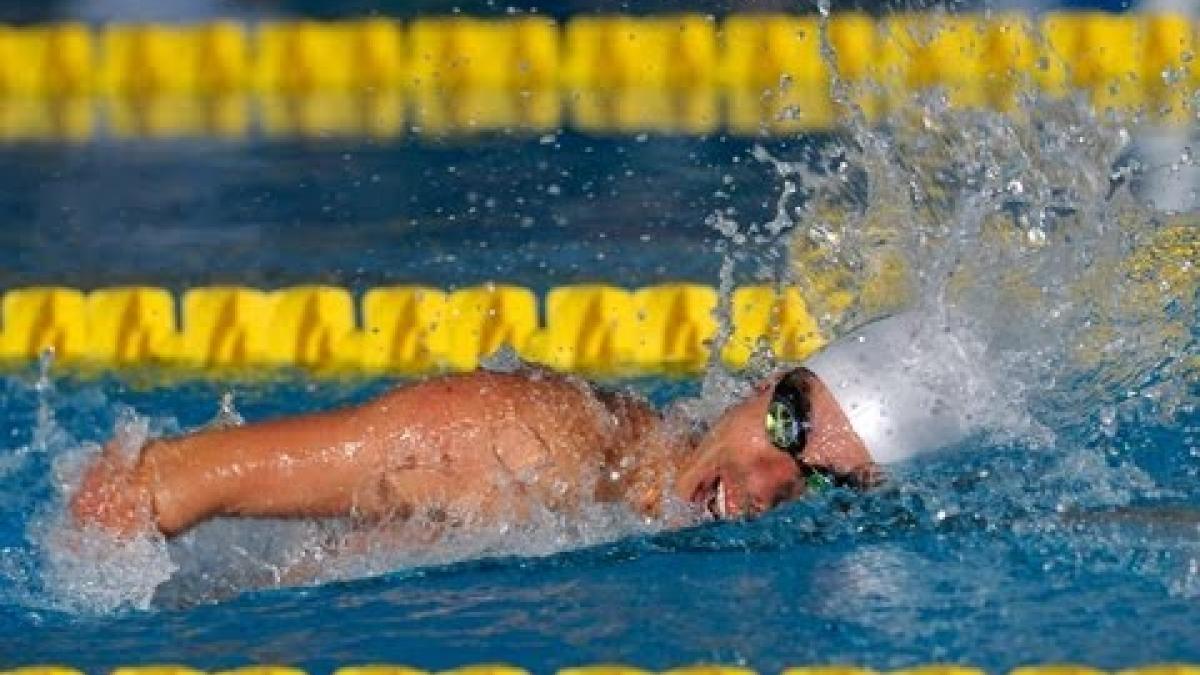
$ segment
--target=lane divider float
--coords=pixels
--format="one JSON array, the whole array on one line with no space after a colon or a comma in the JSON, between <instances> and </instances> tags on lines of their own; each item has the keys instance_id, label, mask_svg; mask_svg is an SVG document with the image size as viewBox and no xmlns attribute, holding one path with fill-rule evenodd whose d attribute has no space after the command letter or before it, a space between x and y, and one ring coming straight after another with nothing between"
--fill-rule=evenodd
<instances>
[{"instance_id":1,"label":"lane divider float","mask_svg":"<svg viewBox=\"0 0 1200 675\"><path fill-rule=\"evenodd\" d=\"M875 121L909 102L913 92L941 86L952 105L1014 109L1025 92L1040 91L1055 97L1083 91L1099 110L1137 111L1150 120L1184 123L1192 118L1190 99L1200 80L1196 59L1199 25L1181 14L1062 12L1043 15L898 13L877 19L851 11L830 18L828 35L851 100L835 102L830 93L831 65L823 58L817 17L781 14L733 14L719 21L701 14L577 16L562 23L536 16L512 18L432 17L405 22L381 18L327 22L300 21L247 24L223 20L193 25L111 24L95 27L72 23L0 28L0 140L124 137L363 134L377 136L574 127L586 130L704 133L722 129L749 134L831 129L844 120L847 103Z\"/></svg>"},{"instance_id":2,"label":"lane divider float","mask_svg":"<svg viewBox=\"0 0 1200 675\"><path fill-rule=\"evenodd\" d=\"M578 285L553 288L542 299L525 287L496 284L447 290L421 286L371 287L356 298L347 288L313 285L267 290L236 286L190 288L177 300L169 290L155 287L115 287L86 291L65 287L37 287L8 290L0 300L0 359L26 361L51 350L57 363L112 368L147 365L206 370L297 367L319 372L390 372L407 374L474 369L481 360L507 344L524 358L562 370L598 374L653 372L693 373L704 367L716 328L717 290L706 285L679 283L629 289L607 285ZM779 291L771 286L746 286L734 290L731 307L733 335L721 354L725 362L738 367L765 344L783 359L801 359L823 344L818 327L796 288Z\"/></svg>"}]
</instances>

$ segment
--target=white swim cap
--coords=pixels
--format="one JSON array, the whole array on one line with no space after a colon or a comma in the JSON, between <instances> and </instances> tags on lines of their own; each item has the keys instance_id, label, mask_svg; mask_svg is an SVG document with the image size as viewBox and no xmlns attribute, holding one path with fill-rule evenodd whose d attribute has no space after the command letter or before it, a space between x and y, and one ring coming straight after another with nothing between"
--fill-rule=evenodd
<instances>
[{"instance_id":1,"label":"white swim cap","mask_svg":"<svg viewBox=\"0 0 1200 675\"><path fill-rule=\"evenodd\" d=\"M961 361L953 337L912 311L871 322L829 346L804 363L830 391L877 463L886 464L902 461L922 452L934 450L964 439L970 430L964 412L969 404L959 399L962 378L968 373L955 373L954 364Z\"/></svg>"}]
</instances>

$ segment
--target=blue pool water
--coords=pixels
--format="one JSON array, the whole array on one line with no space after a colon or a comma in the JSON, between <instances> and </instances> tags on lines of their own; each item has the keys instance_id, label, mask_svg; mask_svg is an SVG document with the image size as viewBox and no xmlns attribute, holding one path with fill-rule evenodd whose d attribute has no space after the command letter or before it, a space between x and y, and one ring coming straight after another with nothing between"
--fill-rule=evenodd
<instances>
[{"instance_id":1,"label":"blue pool water","mask_svg":"<svg viewBox=\"0 0 1200 675\"><path fill-rule=\"evenodd\" d=\"M715 248L720 236L704 222L714 208L731 208L748 218L763 219L770 211L774 186L769 166L748 160L756 139L727 136L590 136L568 130L552 134L529 133L471 138L408 137L385 143L356 139L318 139L306 142L246 141L107 142L81 146L15 145L3 149L7 161L0 169L0 208L12 226L0 229L0 285L69 284L86 287L147 282L176 288L229 282L270 287L323 281L352 288L394 283L465 285L506 279L536 288L601 280L636 286L680 279L713 284L721 262ZM822 145L827 139L762 139L774 151Z\"/></svg>"}]
</instances>

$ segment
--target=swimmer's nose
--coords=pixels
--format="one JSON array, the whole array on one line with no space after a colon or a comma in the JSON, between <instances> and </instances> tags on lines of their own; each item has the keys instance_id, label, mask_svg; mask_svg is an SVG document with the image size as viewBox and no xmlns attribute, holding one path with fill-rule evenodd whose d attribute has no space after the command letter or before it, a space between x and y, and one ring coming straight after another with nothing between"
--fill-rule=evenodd
<instances>
[{"instance_id":1,"label":"swimmer's nose","mask_svg":"<svg viewBox=\"0 0 1200 675\"><path fill-rule=\"evenodd\" d=\"M799 497L803 490L803 484L798 467L792 458L782 453L773 453L757 460L745 483L751 510L755 512L762 512Z\"/></svg>"}]
</instances>

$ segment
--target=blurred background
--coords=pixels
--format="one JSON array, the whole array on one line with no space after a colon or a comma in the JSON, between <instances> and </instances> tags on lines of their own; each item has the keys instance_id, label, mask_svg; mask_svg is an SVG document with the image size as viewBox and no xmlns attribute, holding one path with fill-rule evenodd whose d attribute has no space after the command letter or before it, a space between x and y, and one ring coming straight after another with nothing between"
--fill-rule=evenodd
<instances>
[{"instance_id":1,"label":"blurred background","mask_svg":"<svg viewBox=\"0 0 1200 675\"><path fill-rule=\"evenodd\" d=\"M552 285L602 280L632 286L678 280L715 283L720 263L720 235L707 223L717 210L751 223L768 219L778 184L769 165L749 160L756 145L786 155L825 143L829 133L730 133L723 129L690 132L666 129L581 130L575 126L476 134L437 133L413 124L385 135L348 133L193 135L155 137L150 133L85 133L86 139L13 136L0 145L0 288L54 283L79 287L150 283L178 289L202 284L237 283L271 288L298 283L328 283L358 288L377 284L419 282L452 287L499 279L543 289ZM170 24L230 19L252 25L262 21L448 15L568 17L591 13L643 14L680 10L723 17L732 11L815 13L816 2L767 0L698 3L678 0L648 3L581 0L543 4L505 1L269 0L49 0L37 3L0 1L0 21L15 25L78 21L90 24L157 22ZM1131 8L1126 0L1042 2L1031 0L960 1L936 5L952 11L1090 9L1122 11L1146 8L1194 11L1185 0L1158 1ZM107 128L122 125L128 100L102 100L90 125ZM67 125L72 107L25 110L10 100L13 115ZM913 2L832 1L831 8L870 11L915 8Z\"/></svg>"}]
</instances>

